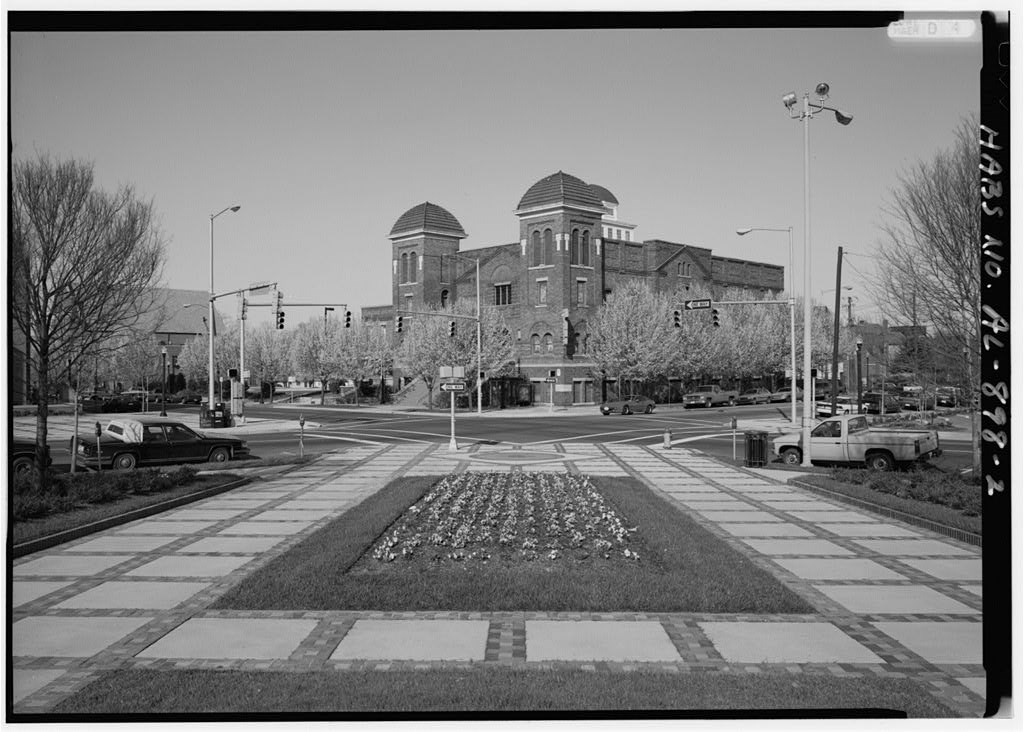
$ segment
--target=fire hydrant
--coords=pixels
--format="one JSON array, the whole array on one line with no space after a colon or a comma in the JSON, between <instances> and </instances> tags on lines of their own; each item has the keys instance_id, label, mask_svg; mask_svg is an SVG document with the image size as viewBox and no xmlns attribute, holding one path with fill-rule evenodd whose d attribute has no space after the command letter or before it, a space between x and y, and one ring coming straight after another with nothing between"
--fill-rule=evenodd
<instances>
[{"instance_id":1,"label":"fire hydrant","mask_svg":"<svg viewBox=\"0 0 1024 732\"><path fill-rule=\"evenodd\" d=\"M663 449L671 449L671 444L672 436L671 429L666 426L663 437Z\"/></svg>"}]
</instances>

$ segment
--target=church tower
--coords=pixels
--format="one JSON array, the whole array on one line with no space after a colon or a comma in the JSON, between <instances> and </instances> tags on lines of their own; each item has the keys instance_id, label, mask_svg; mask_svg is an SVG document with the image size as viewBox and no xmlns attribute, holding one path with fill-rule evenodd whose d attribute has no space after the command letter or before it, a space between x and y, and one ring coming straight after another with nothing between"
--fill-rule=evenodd
<instances>
[{"instance_id":1,"label":"church tower","mask_svg":"<svg viewBox=\"0 0 1024 732\"><path fill-rule=\"evenodd\" d=\"M419 310L429 306L449 305L456 298L455 279L459 271L454 259L448 255L456 254L466 234L458 220L444 208L428 201L410 209L397 219L389 235L392 245L393 304L396 310Z\"/></svg>"}]
</instances>

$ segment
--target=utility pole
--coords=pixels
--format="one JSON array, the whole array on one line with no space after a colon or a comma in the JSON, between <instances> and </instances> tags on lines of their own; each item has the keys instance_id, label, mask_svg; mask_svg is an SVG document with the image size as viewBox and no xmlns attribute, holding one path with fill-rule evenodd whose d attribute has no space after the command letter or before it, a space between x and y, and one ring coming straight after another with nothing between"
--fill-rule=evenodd
<instances>
[{"instance_id":1,"label":"utility pole","mask_svg":"<svg viewBox=\"0 0 1024 732\"><path fill-rule=\"evenodd\" d=\"M839 245L837 257L836 291L835 300L833 346L831 382L831 415L836 415L838 381L838 356L841 296L841 288L843 253L843 248Z\"/></svg>"}]
</instances>

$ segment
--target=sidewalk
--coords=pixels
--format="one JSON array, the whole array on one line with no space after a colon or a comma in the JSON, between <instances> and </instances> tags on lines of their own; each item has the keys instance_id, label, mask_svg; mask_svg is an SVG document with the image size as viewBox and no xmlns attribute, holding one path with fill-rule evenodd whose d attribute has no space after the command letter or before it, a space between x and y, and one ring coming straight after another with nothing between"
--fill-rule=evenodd
<instances>
[{"instance_id":1,"label":"sidewalk","mask_svg":"<svg viewBox=\"0 0 1024 732\"><path fill-rule=\"evenodd\" d=\"M958 715L978 717L983 712L981 549L837 503L788 484L780 471L753 471L728 465L689 449L571 442L523 451L504 445L477 445L451 453L444 444L365 445L340 450L293 472L21 558L13 566L12 664L15 713L44 712L106 671L116 668L208 668L337 672L351 669L444 667L453 663L545 668L554 663L576 667L704 673L827 673L843 677L912 678ZM208 611L209 604L258 566L283 552L397 476L495 470L564 472L633 477L642 481L806 599L817 611L810 615L716 615L691 613Z\"/></svg>"}]
</instances>

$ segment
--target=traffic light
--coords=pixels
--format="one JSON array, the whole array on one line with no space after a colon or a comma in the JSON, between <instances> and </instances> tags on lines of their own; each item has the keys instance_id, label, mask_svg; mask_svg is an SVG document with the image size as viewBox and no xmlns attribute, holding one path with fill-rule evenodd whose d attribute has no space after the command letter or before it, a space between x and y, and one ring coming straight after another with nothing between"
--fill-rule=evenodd
<instances>
[{"instance_id":1,"label":"traffic light","mask_svg":"<svg viewBox=\"0 0 1024 732\"><path fill-rule=\"evenodd\" d=\"M677 309L673 311L673 315L674 327L679 328L681 327L681 311Z\"/></svg>"},{"instance_id":2,"label":"traffic light","mask_svg":"<svg viewBox=\"0 0 1024 732\"><path fill-rule=\"evenodd\" d=\"M454 338L456 334L456 321L452 319L449 323L449 333L450 337Z\"/></svg>"},{"instance_id":3,"label":"traffic light","mask_svg":"<svg viewBox=\"0 0 1024 732\"><path fill-rule=\"evenodd\" d=\"M720 327L719 316L719 311L716 309L712 309L711 314L712 312L712 323L713 327Z\"/></svg>"},{"instance_id":4,"label":"traffic light","mask_svg":"<svg viewBox=\"0 0 1024 732\"><path fill-rule=\"evenodd\" d=\"M351 323L352 313L349 311L345 311L345 319L344 328L351 328Z\"/></svg>"},{"instance_id":5,"label":"traffic light","mask_svg":"<svg viewBox=\"0 0 1024 732\"><path fill-rule=\"evenodd\" d=\"M277 329L284 329L285 325L285 314L283 310L277 310L276 325Z\"/></svg>"},{"instance_id":6,"label":"traffic light","mask_svg":"<svg viewBox=\"0 0 1024 732\"><path fill-rule=\"evenodd\" d=\"M396 333L401 334L403 329L403 316L397 316L395 321L396 325Z\"/></svg>"}]
</instances>

